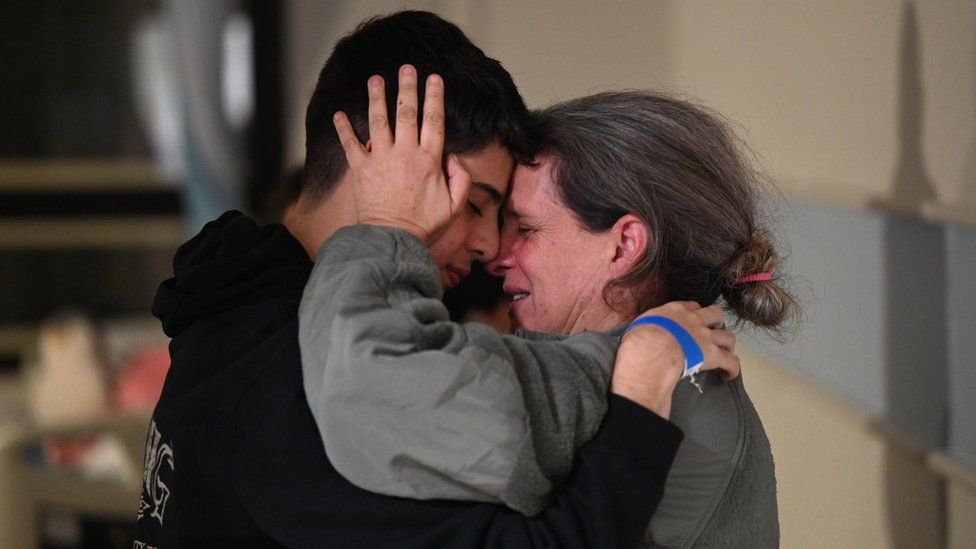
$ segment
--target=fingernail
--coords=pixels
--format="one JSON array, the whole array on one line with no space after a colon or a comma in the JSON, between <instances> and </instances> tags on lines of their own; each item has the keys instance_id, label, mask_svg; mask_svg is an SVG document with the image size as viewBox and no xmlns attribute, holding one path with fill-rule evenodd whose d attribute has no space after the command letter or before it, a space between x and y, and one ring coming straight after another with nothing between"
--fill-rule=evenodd
<instances>
[{"instance_id":1,"label":"fingernail","mask_svg":"<svg viewBox=\"0 0 976 549\"><path fill-rule=\"evenodd\" d=\"M437 85L441 84L441 78L438 74L433 74L428 77L428 83Z\"/></svg>"},{"instance_id":2,"label":"fingernail","mask_svg":"<svg viewBox=\"0 0 976 549\"><path fill-rule=\"evenodd\" d=\"M378 87L382 82L382 77L378 75L374 75L368 79L368 85L371 87Z\"/></svg>"},{"instance_id":3,"label":"fingernail","mask_svg":"<svg viewBox=\"0 0 976 549\"><path fill-rule=\"evenodd\" d=\"M415 70L413 66L408 64L409 65L403 65L400 70L402 75L407 75L412 74Z\"/></svg>"},{"instance_id":4,"label":"fingernail","mask_svg":"<svg viewBox=\"0 0 976 549\"><path fill-rule=\"evenodd\" d=\"M333 118L334 120L335 121L340 121L342 118L342 112L340 111L335 113L334 114Z\"/></svg>"}]
</instances>

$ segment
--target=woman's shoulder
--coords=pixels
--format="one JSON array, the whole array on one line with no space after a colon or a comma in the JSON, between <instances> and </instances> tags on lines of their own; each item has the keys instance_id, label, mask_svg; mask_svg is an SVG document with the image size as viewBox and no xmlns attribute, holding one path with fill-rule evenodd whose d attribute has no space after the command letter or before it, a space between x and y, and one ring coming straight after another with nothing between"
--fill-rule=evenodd
<instances>
[{"instance_id":1,"label":"woman's shoulder","mask_svg":"<svg viewBox=\"0 0 976 549\"><path fill-rule=\"evenodd\" d=\"M746 416L750 406L740 378L728 383L721 382L715 374L698 375L698 387L687 380L682 380L676 388L673 397L670 420L684 431L686 439L691 439L699 450L707 453L716 460L727 463L734 461L744 441Z\"/></svg>"},{"instance_id":2,"label":"woman's shoulder","mask_svg":"<svg viewBox=\"0 0 976 549\"><path fill-rule=\"evenodd\" d=\"M741 526L748 530L755 528L778 533L775 499L775 479L770 448L760 420L740 378L730 383L722 383L713 375L700 379L702 391L687 382L680 383L674 394L670 420L684 430L685 436L668 477L662 502L654 516L646 538L650 547L686 547L701 539L722 540L724 545L737 540L745 540L755 532L739 532ZM737 508L739 516L726 516L725 508ZM740 486L747 476L749 480L747 490ZM759 524L741 524L754 521Z\"/></svg>"}]
</instances>

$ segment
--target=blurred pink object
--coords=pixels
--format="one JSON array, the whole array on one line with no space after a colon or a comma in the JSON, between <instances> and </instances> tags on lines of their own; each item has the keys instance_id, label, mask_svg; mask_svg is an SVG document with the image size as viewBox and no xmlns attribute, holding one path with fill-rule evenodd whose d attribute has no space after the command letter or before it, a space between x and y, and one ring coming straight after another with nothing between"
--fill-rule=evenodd
<instances>
[{"instance_id":1,"label":"blurred pink object","mask_svg":"<svg viewBox=\"0 0 976 549\"><path fill-rule=\"evenodd\" d=\"M159 398L170 363L170 359L167 345L162 343L144 347L138 350L127 363L117 378L114 397L117 410L121 412L151 412Z\"/></svg>"}]
</instances>

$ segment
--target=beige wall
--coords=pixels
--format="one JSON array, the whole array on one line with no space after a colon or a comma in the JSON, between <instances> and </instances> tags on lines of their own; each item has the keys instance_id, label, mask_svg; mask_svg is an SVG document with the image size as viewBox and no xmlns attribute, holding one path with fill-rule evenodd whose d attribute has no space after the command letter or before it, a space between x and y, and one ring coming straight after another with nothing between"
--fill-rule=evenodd
<instances>
[{"instance_id":1,"label":"beige wall","mask_svg":"<svg viewBox=\"0 0 976 549\"><path fill-rule=\"evenodd\" d=\"M927 469L924 453L913 452L894 443L881 432L872 418L817 385L815 380L794 368L771 362L758 350L747 347L739 350L743 360L745 384L762 418L772 447L776 468L782 546L789 548L829 548L937 547L942 528L938 507L930 504L939 500L939 482ZM918 497L892 510L886 486L892 472L913 484L912 490Z\"/></svg>"},{"instance_id":2,"label":"beige wall","mask_svg":"<svg viewBox=\"0 0 976 549\"><path fill-rule=\"evenodd\" d=\"M962 0L917 2L865 1L712 1L599 3L582 0L524 2L508 0L413 3L409 6L434 10L459 23L485 51L501 60L515 77L530 105L537 106L607 88L647 87L691 93L737 120L786 192L859 206L889 190L902 156L916 154L904 143L919 138L919 159L944 202L966 198L976 206L976 31L976 3ZM399 2L293 0L289 5L289 39L290 158L302 158L301 114L317 73L336 37L366 16L403 7Z\"/></svg>"}]
</instances>

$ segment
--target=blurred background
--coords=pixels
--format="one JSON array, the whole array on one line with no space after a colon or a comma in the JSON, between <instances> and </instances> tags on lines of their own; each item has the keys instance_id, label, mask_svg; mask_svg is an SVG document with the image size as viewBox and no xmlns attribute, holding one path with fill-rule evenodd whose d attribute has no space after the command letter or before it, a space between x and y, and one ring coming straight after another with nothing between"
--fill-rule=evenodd
<instances>
[{"instance_id":1,"label":"blurred background","mask_svg":"<svg viewBox=\"0 0 976 549\"><path fill-rule=\"evenodd\" d=\"M156 286L171 274L172 253L206 221L233 207L274 221L294 194L294 168L304 160L304 108L334 42L364 18L407 7L435 11L461 26L473 41L508 67L531 107L608 89L649 88L695 96L733 119L777 186L768 198L789 249L788 269L797 279L807 318L786 345L746 333L740 338L744 379L766 425L776 461L783 547L976 547L976 62L976 4L970 0L894 1L562 1L194 0L4 1L0 29L0 285L0 547L126 547L142 479L142 454L146 425L168 363L165 336L148 312ZM461 291L451 299L455 316L489 321L498 318L491 299Z\"/></svg>"}]
</instances>

